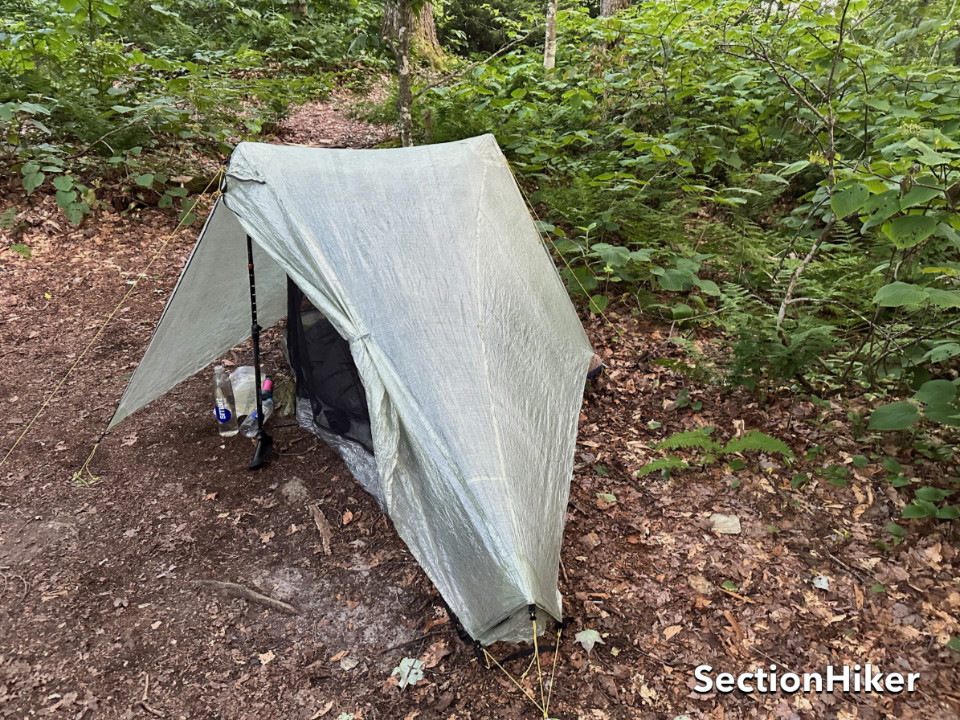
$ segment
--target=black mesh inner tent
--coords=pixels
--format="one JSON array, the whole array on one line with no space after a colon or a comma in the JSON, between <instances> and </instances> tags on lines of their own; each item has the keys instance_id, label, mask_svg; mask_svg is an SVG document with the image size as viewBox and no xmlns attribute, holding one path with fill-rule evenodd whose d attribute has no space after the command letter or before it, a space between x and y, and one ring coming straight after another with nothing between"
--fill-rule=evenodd
<instances>
[{"instance_id":1,"label":"black mesh inner tent","mask_svg":"<svg viewBox=\"0 0 960 720\"><path fill-rule=\"evenodd\" d=\"M288 277L288 317L287 340L290 363L295 371L298 403L309 402L312 409L315 424L323 430L359 443L369 452L373 452L368 408L364 389L347 341L342 338L327 318L314 307L295 283Z\"/></svg>"}]
</instances>

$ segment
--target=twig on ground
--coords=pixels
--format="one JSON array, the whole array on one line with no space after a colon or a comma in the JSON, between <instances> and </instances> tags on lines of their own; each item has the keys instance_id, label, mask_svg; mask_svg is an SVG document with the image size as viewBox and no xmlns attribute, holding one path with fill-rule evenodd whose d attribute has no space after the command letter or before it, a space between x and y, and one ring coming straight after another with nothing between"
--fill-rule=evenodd
<instances>
[{"instance_id":1,"label":"twig on ground","mask_svg":"<svg viewBox=\"0 0 960 720\"><path fill-rule=\"evenodd\" d=\"M428 639L434 637L444 634L442 631L432 631L413 639L387 648L379 654L384 655L392 651L409 646Z\"/></svg>"},{"instance_id":2,"label":"twig on ground","mask_svg":"<svg viewBox=\"0 0 960 720\"><path fill-rule=\"evenodd\" d=\"M856 569L851 567L830 553L826 553L830 559L854 575L862 582L868 585L872 584L876 581L871 580L863 575L861 572Z\"/></svg>"},{"instance_id":3,"label":"twig on ground","mask_svg":"<svg viewBox=\"0 0 960 720\"><path fill-rule=\"evenodd\" d=\"M299 614L298 610L289 604L264 595L239 584L205 579L193 581L195 585L212 588L229 596L264 606L282 613L294 615Z\"/></svg>"},{"instance_id":4,"label":"twig on ground","mask_svg":"<svg viewBox=\"0 0 960 720\"><path fill-rule=\"evenodd\" d=\"M718 587L721 591L735 598L747 603L752 604L756 604L755 601L748 597L739 594L722 587Z\"/></svg>"},{"instance_id":5,"label":"twig on ground","mask_svg":"<svg viewBox=\"0 0 960 720\"><path fill-rule=\"evenodd\" d=\"M152 707L145 702L141 701L137 704L151 715L161 718L165 718L166 716L163 712Z\"/></svg>"},{"instance_id":6,"label":"twig on ground","mask_svg":"<svg viewBox=\"0 0 960 720\"><path fill-rule=\"evenodd\" d=\"M150 685L149 674L144 671L144 687L142 699L136 704L150 714L154 716L162 718L166 717L163 712L147 704L147 699Z\"/></svg>"},{"instance_id":7,"label":"twig on ground","mask_svg":"<svg viewBox=\"0 0 960 720\"><path fill-rule=\"evenodd\" d=\"M322 548L325 555L331 555L332 530L321 509L316 503L312 503L306 507L310 513L321 536Z\"/></svg>"},{"instance_id":8,"label":"twig on ground","mask_svg":"<svg viewBox=\"0 0 960 720\"><path fill-rule=\"evenodd\" d=\"M740 643L743 643L745 636L738 622L733 614L729 609L723 610L723 614L732 628L735 632Z\"/></svg>"}]
</instances>

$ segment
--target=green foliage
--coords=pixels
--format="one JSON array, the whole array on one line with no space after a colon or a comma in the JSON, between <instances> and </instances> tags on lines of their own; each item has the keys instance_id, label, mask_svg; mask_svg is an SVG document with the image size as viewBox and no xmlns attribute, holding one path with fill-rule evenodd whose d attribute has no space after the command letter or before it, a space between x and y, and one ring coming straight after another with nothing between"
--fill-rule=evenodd
<instances>
[{"instance_id":1,"label":"green foliage","mask_svg":"<svg viewBox=\"0 0 960 720\"><path fill-rule=\"evenodd\" d=\"M794 456L790 449L783 441L755 430L751 430L742 437L732 439L721 451L726 454L738 453L750 451L759 451L768 454L779 454L792 460Z\"/></svg>"},{"instance_id":2,"label":"green foliage","mask_svg":"<svg viewBox=\"0 0 960 720\"><path fill-rule=\"evenodd\" d=\"M654 445L655 450L676 450L683 449L704 451L698 462L699 466L713 463L719 455L731 455L754 451L770 454L778 454L788 459L794 459L792 451L783 441L755 430L751 430L740 438L733 438L724 445L711 437L715 429L711 426L705 426L695 430L685 431L673 435ZM644 465L636 474L640 477L659 470L666 471L690 468L688 464L677 456L669 455ZM731 459L728 464L733 471L742 469L746 466L741 459Z\"/></svg>"},{"instance_id":3,"label":"green foliage","mask_svg":"<svg viewBox=\"0 0 960 720\"><path fill-rule=\"evenodd\" d=\"M960 427L960 402L958 402L958 381L938 380L925 381L910 401L893 402L882 406L873 411L870 417L869 426L871 430L904 430L910 428L924 418L938 424L954 427Z\"/></svg>"},{"instance_id":4,"label":"green foliage","mask_svg":"<svg viewBox=\"0 0 960 720\"><path fill-rule=\"evenodd\" d=\"M32 256L32 252L30 247L25 244L21 243L15 243L10 246L10 249L24 259L30 259Z\"/></svg>"},{"instance_id":5,"label":"green foliage","mask_svg":"<svg viewBox=\"0 0 960 720\"><path fill-rule=\"evenodd\" d=\"M729 382L760 388L813 380L833 389L896 391L935 377L960 351L956 313L960 306L960 107L954 92L960 81L957 6L944 0L877 7L860 0L830 4L803 2L786 6L727 0L679 6L644 0L612 18L595 18L579 3L561 11L556 72L543 75L541 48L526 44L479 67L453 85L428 91L434 141L494 131L543 221L540 227L557 254L570 292L595 312L610 298L632 298L641 309L682 326L711 325L727 335L735 347L726 367ZM501 22L507 37L519 37L528 28Z\"/></svg>"},{"instance_id":6,"label":"green foliage","mask_svg":"<svg viewBox=\"0 0 960 720\"><path fill-rule=\"evenodd\" d=\"M445 0L442 4L442 14L437 23L437 31L440 42L446 47L462 54L476 53L491 54L508 43L510 29L525 16L538 15L543 13L543 3L527 0L492 0L482 3L470 2L466 0Z\"/></svg>"},{"instance_id":7,"label":"green foliage","mask_svg":"<svg viewBox=\"0 0 960 720\"><path fill-rule=\"evenodd\" d=\"M904 475L902 467L898 461L893 458L887 457L882 462L882 467L889 472L885 480L895 488L905 487L911 484L909 479Z\"/></svg>"},{"instance_id":8,"label":"green foliage","mask_svg":"<svg viewBox=\"0 0 960 720\"><path fill-rule=\"evenodd\" d=\"M849 472L845 467L838 465L830 465L822 469L822 474L827 483L839 487L847 487Z\"/></svg>"},{"instance_id":9,"label":"green foliage","mask_svg":"<svg viewBox=\"0 0 960 720\"><path fill-rule=\"evenodd\" d=\"M197 154L221 158L237 141L274 129L291 104L324 95L329 86L326 73L344 62L358 33L372 26L383 5L369 1L292 4L279 4L262 0L231 0L222 3L131 0L62 0L52 3L23 0L3 4L4 28L0 36L0 161L18 174L25 192L54 192L67 220L75 224L102 206L106 187L134 202L145 202L184 211L185 189L170 178L200 173Z\"/></svg>"},{"instance_id":10,"label":"green foliage","mask_svg":"<svg viewBox=\"0 0 960 720\"><path fill-rule=\"evenodd\" d=\"M671 436L655 446L656 450L671 449L700 449L704 450L715 451L719 449L719 444L712 440L710 437L714 430L713 426L707 426L691 431L687 431L678 433Z\"/></svg>"},{"instance_id":11,"label":"green foliage","mask_svg":"<svg viewBox=\"0 0 960 720\"><path fill-rule=\"evenodd\" d=\"M659 471L663 473L664 479L668 479L672 470L681 469L685 469L689 467L685 462L676 457L668 456L668 457L659 459L646 464L637 472L637 477L643 477L649 474Z\"/></svg>"}]
</instances>

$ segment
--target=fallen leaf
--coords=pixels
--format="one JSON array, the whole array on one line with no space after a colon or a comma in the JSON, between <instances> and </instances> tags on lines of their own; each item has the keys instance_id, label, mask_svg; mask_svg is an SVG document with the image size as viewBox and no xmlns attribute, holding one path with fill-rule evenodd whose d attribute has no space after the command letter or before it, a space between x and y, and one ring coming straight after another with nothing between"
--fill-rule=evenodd
<instances>
[{"instance_id":1,"label":"fallen leaf","mask_svg":"<svg viewBox=\"0 0 960 720\"><path fill-rule=\"evenodd\" d=\"M348 655L350 651L347 649L341 651L337 653L328 660L332 663L337 662Z\"/></svg>"},{"instance_id":2,"label":"fallen leaf","mask_svg":"<svg viewBox=\"0 0 960 720\"><path fill-rule=\"evenodd\" d=\"M266 533L259 533L261 540L263 544L269 543L271 539L275 536L275 532L272 530Z\"/></svg>"},{"instance_id":3,"label":"fallen leaf","mask_svg":"<svg viewBox=\"0 0 960 720\"><path fill-rule=\"evenodd\" d=\"M611 493L597 493L597 507L602 510L605 510L613 506L617 503L617 499L615 495Z\"/></svg>"},{"instance_id":4,"label":"fallen leaf","mask_svg":"<svg viewBox=\"0 0 960 720\"><path fill-rule=\"evenodd\" d=\"M402 659L399 665L392 672L390 677L398 676L398 686L402 690L409 685L414 685L423 678L423 661L416 659L407 657Z\"/></svg>"},{"instance_id":5,"label":"fallen leaf","mask_svg":"<svg viewBox=\"0 0 960 720\"><path fill-rule=\"evenodd\" d=\"M432 644L421 658L426 668L433 668L445 657L451 653L451 651L446 642L441 640Z\"/></svg>"},{"instance_id":6,"label":"fallen leaf","mask_svg":"<svg viewBox=\"0 0 960 720\"><path fill-rule=\"evenodd\" d=\"M575 639L584 649L587 653L589 655L596 643L605 644L600 635L595 629L588 629L580 632L575 635Z\"/></svg>"},{"instance_id":7,"label":"fallen leaf","mask_svg":"<svg viewBox=\"0 0 960 720\"><path fill-rule=\"evenodd\" d=\"M258 657L259 660L262 665L266 665L276 658L275 654L270 650L265 653L259 654Z\"/></svg>"},{"instance_id":8,"label":"fallen leaf","mask_svg":"<svg viewBox=\"0 0 960 720\"><path fill-rule=\"evenodd\" d=\"M677 634L682 630L682 625L672 625L674 626L667 627L664 631L664 636L666 640L669 640Z\"/></svg>"},{"instance_id":9,"label":"fallen leaf","mask_svg":"<svg viewBox=\"0 0 960 720\"><path fill-rule=\"evenodd\" d=\"M308 509L314 521L321 538L322 546L322 550L325 555L331 555L331 550L332 530L328 522L322 512L319 506L315 504L310 504Z\"/></svg>"},{"instance_id":10,"label":"fallen leaf","mask_svg":"<svg viewBox=\"0 0 960 720\"><path fill-rule=\"evenodd\" d=\"M311 717L310 720L317 720L322 717L328 714L332 708L334 703L331 699L323 708L317 710Z\"/></svg>"},{"instance_id":11,"label":"fallen leaf","mask_svg":"<svg viewBox=\"0 0 960 720\"><path fill-rule=\"evenodd\" d=\"M346 510L343 514L342 519L342 524L345 526L349 524L353 520L354 516L350 510Z\"/></svg>"}]
</instances>

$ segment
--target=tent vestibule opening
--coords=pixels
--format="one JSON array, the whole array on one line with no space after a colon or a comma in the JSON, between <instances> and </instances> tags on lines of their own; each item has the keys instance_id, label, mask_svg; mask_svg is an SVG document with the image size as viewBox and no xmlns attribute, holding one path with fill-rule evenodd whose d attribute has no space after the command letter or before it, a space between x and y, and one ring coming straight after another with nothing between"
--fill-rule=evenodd
<instances>
[{"instance_id":1,"label":"tent vestibule opening","mask_svg":"<svg viewBox=\"0 0 960 720\"><path fill-rule=\"evenodd\" d=\"M288 360L295 373L297 402L309 404L312 414L312 424L321 430L357 443L373 454L369 412L361 379L350 351L349 343L337 332L332 323L315 308L292 280L288 278L288 299L287 346Z\"/></svg>"}]
</instances>

